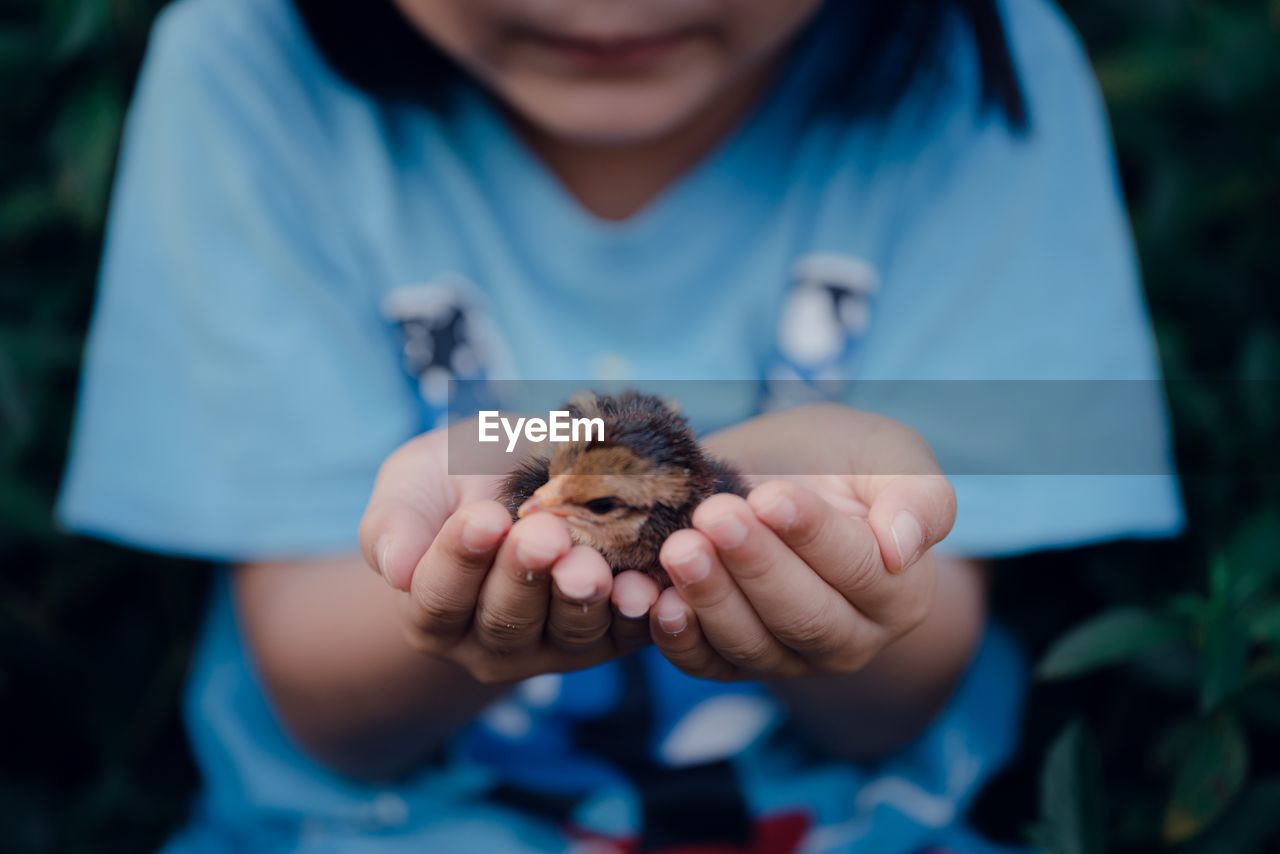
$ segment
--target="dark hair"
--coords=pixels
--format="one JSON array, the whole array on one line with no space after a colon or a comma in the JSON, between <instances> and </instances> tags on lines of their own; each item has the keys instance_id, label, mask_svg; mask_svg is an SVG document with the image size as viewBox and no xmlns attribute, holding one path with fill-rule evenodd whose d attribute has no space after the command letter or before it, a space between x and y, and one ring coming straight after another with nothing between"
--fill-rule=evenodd
<instances>
[{"instance_id":1,"label":"dark hair","mask_svg":"<svg viewBox=\"0 0 1280 854\"><path fill-rule=\"evenodd\" d=\"M982 108L995 107L1013 130L1024 130L1028 122L1027 109L996 0L825 0L846 7L841 11L860 18L849 21L851 44L834 67L825 102L843 109L873 114L888 111L921 74L936 67L947 22L957 16L971 32L980 61ZM440 108L465 72L408 23L391 0L293 0L311 35L330 65L351 83L373 95L415 99Z\"/></svg>"}]
</instances>

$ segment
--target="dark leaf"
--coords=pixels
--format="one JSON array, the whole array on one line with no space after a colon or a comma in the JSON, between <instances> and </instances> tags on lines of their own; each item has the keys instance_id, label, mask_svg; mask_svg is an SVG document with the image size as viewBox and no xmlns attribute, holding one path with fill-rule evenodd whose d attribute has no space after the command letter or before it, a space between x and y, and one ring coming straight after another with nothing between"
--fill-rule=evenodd
<instances>
[{"instance_id":1,"label":"dark leaf","mask_svg":"<svg viewBox=\"0 0 1280 854\"><path fill-rule=\"evenodd\" d=\"M1202 720L1192 731L1184 735L1174 775L1173 789L1164 818L1163 833L1166 842L1182 842L1194 837L1219 816L1239 790L1245 778L1248 762L1248 749L1244 733L1235 717L1227 714L1219 714Z\"/></svg>"},{"instance_id":2,"label":"dark leaf","mask_svg":"<svg viewBox=\"0 0 1280 854\"><path fill-rule=\"evenodd\" d=\"M1270 601L1262 604L1248 613L1246 617L1246 622L1250 638L1256 642L1268 644L1276 649L1280 649L1280 601Z\"/></svg>"},{"instance_id":3,"label":"dark leaf","mask_svg":"<svg viewBox=\"0 0 1280 854\"><path fill-rule=\"evenodd\" d=\"M1230 697L1243 686L1250 644L1248 629L1235 611L1217 607L1211 615L1204 629L1200 694L1200 706L1203 711L1212 710Z\"/></svg>"},{"instance_id":4,"label":"dark leaf","mask_svg":"<svg viewBox=\"0 0 1280 854\"><path fill-rule=\"evenodd\" d=\"M1265 851L1274 851L1274 843L1280 836L1280 777L1257 781L1241 793L1215 824L1186 849L1186 854L1219 854L1224 851L1233 854L1260 854Z\"/></svg>"},{"instance_id":5,"label":"dark leaf","mask_svg":"<svg viewBox=\"0 0 1280 854\"><path fill-rule=\"evenodd\" d=\"M1051 746L1041 770L1040 785L1040 820L1032 832L1033 841L1052 854L1093 854L1104 851L1106 846L1105 815L1100 757L1094 741L1083 723L1075 719L1060 733Z\"/></svg>"},{"instance_id":6,"label":"dark leaf","mask_svg":"<svg viewBox=\"0 0 1280 854\"><path fill-rule=\"evenodd\" d=\"M57 190L60 200L82 228L100 227L105 212L117 141L124 114L124 100L115 82L109 76L79 90L64 107L50 138L58 163Z\"/></svg>"},{"instance_id":7,"label":"dark leaf","mask_svg":"<svg viewBox=\"0 0 1280 854\"><path fill-rule=\"evenodd\" d=\"M1052 646L1037 666L1037 675L1042 679L1058 679L1075 676L1100 668L1129 661L1162 646L1169 645L1180 637L1182 631L1176 620L1138 608L1122 608L1103 613L1072 629Z\"/></svg>"},{"instance_id":8,"label":"dark leaf","mask_svg":"<svg viewBox=\"0 0 1280 854\"><path fill-rule=\"evenodd\" d=\"M1270 507L1250 515L1231 539L1225 558L1229 580L1229 593L1232 606L1243 604L1271 586L1280 572L1280 509Z\"/></svg>"}]
</instances>

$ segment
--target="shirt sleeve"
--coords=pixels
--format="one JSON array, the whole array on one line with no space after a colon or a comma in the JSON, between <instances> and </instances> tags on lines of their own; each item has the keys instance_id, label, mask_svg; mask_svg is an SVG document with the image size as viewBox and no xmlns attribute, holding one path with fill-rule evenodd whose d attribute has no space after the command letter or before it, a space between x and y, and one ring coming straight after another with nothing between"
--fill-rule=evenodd
<instances>
[{"instance_id":1,"label":"shirt sleeve","mask_svg":"<svg viewBox=\"0 0 1280 854\"><path fill-rule=\"evenodd\" d=\"M1056 10L1040 1L1003 3L1013 50L1030 111L1030 129L1013 134L993 112L977 113L975 74L954 84L963 92L954 111L940 119L910 163L883 269L884 288L854 373L859 380L946 382L946 403L922 404L917 394L908 420L930 441L954 479L959 501L958 523L944 547L962 554L991 555L1126 536L1174 534L1182 523L1155 345L1141 289L1129 225L1117 181L1105 112L1096 81L1075 35ZM1017 442L1052 419L1075 438L1074 449L1023 447L1011 464L1007 438ZM1143 456L1141 464L1114 465L1121 455L1108 437L1118 422ZM965 406L1005 414L968 421L957 417ZM963 67L977 66L971 53Z\"/></svg>"},{"instance_id":2,"label":"shirt sleeve","mask_svg":"<svg viewBox=\"0 0 1280 854\"><path fill-rule=\"evenodd\" d=\"M57 508L60 523L74 530L157 550L230 560L353 549L357 525L381 459L418 428L420 415L400 366L393 332L378 315L376 295L359 275L353 241L334 215L345 203L327 177L331 133L277 35L220 13L218 4L176 4L157 22L126 127L95 308L87 344L70 456Z\"/></svg>"}]
</instances>

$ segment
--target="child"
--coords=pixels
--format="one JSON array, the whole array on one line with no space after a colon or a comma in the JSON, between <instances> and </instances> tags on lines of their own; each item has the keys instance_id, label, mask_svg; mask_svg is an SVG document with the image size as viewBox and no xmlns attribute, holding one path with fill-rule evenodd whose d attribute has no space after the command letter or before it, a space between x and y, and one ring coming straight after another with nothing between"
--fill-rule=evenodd
<instances>
[{"instance_id":1,"label":"child","mask_svg":"<svg viewBox=\"0 0 1280 854\"><path fill-rule=\"evenodd\" d=\"M158 22L126 131L61 518L76 530L221 563L187 694L187 723L206 785L189 825L171 849L523 851L602 846L607 850L985 850L962 824L966 805L1015 746L1022 666L1004 636L985 629L983 557L1177 528L1181 513L1169 478L959 477L953 493L915 433L836 405L752 418L752 409L821 380L1153 379L1157 371L1098 96L1079 45L1044 1L933 3L714 2L178 0ZM629 571L616 577L554 517L539 513L512 525L487 479L449 475L440 423L451 378L749 381L769 390L706 444L747 471L825 472L835 477L758 478L748 499L714 495L662 549L672 589ZM944 411L923 433L948 436ZM1164 433L1156 403L1140 413Z\"/></svg>"}]
</instances>

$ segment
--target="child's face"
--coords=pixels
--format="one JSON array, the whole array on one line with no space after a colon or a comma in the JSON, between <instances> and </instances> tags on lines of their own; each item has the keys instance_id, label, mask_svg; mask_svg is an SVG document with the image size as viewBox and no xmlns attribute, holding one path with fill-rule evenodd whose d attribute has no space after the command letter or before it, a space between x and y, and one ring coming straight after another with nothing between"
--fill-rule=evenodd
<instances>
[{"instance_id":1,"label":"child's face","mask_svg":"<svg viewBox=\"0 0 1280 854\"><path fill-rule=\"evenodd\" d=\"M490 0L394 0L408 18L427 37L484 82L536 130L567 142L631 144L654 140L700 115L722 97L760 76L823 0Z\"/></svg>"}]
</instances>

